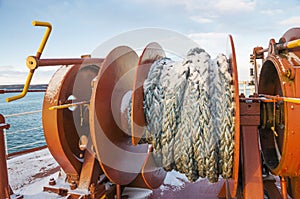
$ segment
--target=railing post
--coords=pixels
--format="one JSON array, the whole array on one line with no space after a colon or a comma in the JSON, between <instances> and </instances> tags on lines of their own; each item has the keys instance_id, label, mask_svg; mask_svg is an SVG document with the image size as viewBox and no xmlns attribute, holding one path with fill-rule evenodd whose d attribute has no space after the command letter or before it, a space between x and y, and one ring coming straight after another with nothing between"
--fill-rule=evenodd
<instances>
[{"instance_id":1,"label":"railing post","mask_svg":"<svg viewBox=\"0 0 300 199\"><path fill-rule=\"evenodd\" d=\"M7 129L10 127L9 124L5 124L5 120L3 116L0 113L0 198L10 199L10 189L8 181L7 164L6 159L5 142L4 133L3 129Z\"/></svg>"}]
</instances>

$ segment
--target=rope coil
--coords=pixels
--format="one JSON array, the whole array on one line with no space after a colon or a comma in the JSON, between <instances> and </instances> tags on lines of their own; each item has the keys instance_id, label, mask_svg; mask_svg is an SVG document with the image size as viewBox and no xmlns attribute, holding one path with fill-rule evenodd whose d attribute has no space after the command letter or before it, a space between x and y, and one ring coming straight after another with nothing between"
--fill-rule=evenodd
<instances>
[{"instance_id":1,"label":"rope coil","mask_svg":"<svg viewBox=\"0 0 300 199\"><path fill-rule=\"evenodd\" d=\"M210 182L217 182L220 174L225 179L231 178L233 165L234 141L234 107L233 98L234 90L231 84L232 80L229 63L224 55L218 55L216 59L212 60L207 52L199 48L194 48L189 51L186 58L181 62L174 62L168 58L164 58L153 63L144 84L144 109L147 127L145 134L148 143L153 145L154 150L153 154L157 164L168 171L174 169L186 175L190 181L195 181L200 177L207 177ZM128 109L130 117L130 109Z\"/></svg>"}]
</instances>

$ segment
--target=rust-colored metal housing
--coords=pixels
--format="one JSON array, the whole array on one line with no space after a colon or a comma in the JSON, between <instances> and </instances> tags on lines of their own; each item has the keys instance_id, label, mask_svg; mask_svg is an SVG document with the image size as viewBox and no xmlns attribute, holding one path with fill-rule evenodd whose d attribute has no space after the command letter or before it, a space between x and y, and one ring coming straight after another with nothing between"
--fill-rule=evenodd
<instances>
[{"instance_id":1,"label":"rust-colored metal housing","mask_svg":"<svg viewBox=\"0 0 300 199\"><path fill-rule=\"evenodd\" d=\"M300 174L300 150L299 146L300 134L300 127L298 123L298 120L300 112L300 105L297 103L285 101L275 101L272 103L262 103L261 112L262 124L260 130L260 141L264 162L272 172L273 174L287 177L298 183ZM300 84L300 71L298 66L300 65L300 47L289 48L288 45L283 45L294 40L300 39L300 28L294 28L287 31L278 42L277 44L274 39L270 40L267 57L263 59L263 63L259 79L258 93L261 94L294 98L299 98L300 96L299 88ZM300 190L299 183L290 184L290 194L295 198L300 197ZM253 53L262 54L255 49ZM281 46L287 47L282 50Z\"/></svg>"}]
</instances>

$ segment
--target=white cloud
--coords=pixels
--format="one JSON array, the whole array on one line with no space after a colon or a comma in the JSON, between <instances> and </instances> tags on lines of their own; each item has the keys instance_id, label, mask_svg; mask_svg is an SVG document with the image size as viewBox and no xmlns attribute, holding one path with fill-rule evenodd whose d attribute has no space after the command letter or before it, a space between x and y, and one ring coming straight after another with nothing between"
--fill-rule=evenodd
<instances>
[{"instance_id":1,"label":"white cloud","mask_svg":"<svg viewBox=\"0 0 300 199\"><path fill-rule=\"evenodd\" d=\"M13 84L17 84L26 82L25 81L26 75L28 73L21 71L20 71L13 69L13 67L8 68L8 66L1 66L0 69L0 81L2 85ZM20 81L24 80L23 81L23 82Z\"/></svg>"},{"instance_id":2,"label":"white cloud","mask_svg":"<svg viewBox=\"0 0 300 199\"><path fill-rule=\"evenodd\" d=\"M231 1L225 0L220 0L214 4L214 6L216 9L216 10L224 12L238 12L249 11L254 10L254 9L256 5L257 4L253 1L239 0L229 0Z\"/></svg>"},{"instance_id":3,"label":"white cloud","mask_svg":"<svg viewBox=\"0 0 300 199\"><path fill-rule=\"evenodd\" d=\"M265 15L271 16L278 15L283 13L283 10L281 9L265 9L267 10L262 10L261 13Z\"/></svg>"},{"instance_id":4,"label":"white cloud","mask_svg":"<svg viewBox=\"0 0 300 199\"><path fill-rule=\"evenodd\" d=\"M213 21L213 19L200 16L191 16L190 19L196 22L201 23L212 23Z\"/></svg>"},{"instance_id":5,"label":"white cloud","mask_svg":"<svg viewBox=\"0 0 300 199\"><path fill-rule=\"evenodd\" d=\"M199 46L207 51L212 57L213 58L219 54L221 53L226 54L226 49L228 38L228 33L213 32L210 32L206 33L197 33L189 34L188 37L192 39L194 41L199 44Z\"/></svg>"},{"instance_id":6,"label":"white cloud","mask_svg":"<svg viewBox=\"0 0 300 199\"><path fill-rule=\"evenodd\" d=\"M286 19L279 22L280 25L299 25L300 23L300 16L293 16L295 17L291 17Z\"/></svg>"},{"instance_id":7,"label":"white cloud","mask_svg":"<svg viewBox=\"0 0 300 199\"><path fill-rule=\"evenodd\" d=\"M194 10L192 11L199 10L209 12L213 11L218 12L236 12L249 11L254 9L256 5L256 3L252 0L218 0L214 1L194 0L175 0L171 1L167 0L153 0L153 1L165 6L176 5L180 5L185 7L185 9L190 10ZM147 0L134 0L132 1L145 3L150 2Z\"/></svg>"},{"instance_id":8,"label":"white cloud","mask_svg":"<svg viewBox=\"0 0 300 199\"><path fill-rule=\"evenodd\" d=\"M18 84L24 84L26 80L28 72L20 69L21 70L16 69L15 67L9 66L0 66L0 81L1 85ZM45 69L38 69L36 70L32 79L31 84L42 84L47 83L51 80L50 79L54 73L57 68L56 66L55 69L53 68L49 70Z\"/></svg>"}]
</instances>

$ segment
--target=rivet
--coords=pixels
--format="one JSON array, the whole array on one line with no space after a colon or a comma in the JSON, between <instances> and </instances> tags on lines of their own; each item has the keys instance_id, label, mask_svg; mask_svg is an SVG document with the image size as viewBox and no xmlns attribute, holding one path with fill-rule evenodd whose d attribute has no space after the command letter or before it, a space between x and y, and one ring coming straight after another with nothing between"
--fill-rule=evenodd
<instances>
[{"instance_id":1,"label":"rivet","mask_svg":"<svg viewBox=\"0 0 300 199\"><path fill-rule=\"evenodd\" d=\"M291 109L293 110L294 109L294 105L291 105Z\"/></svg>"}]
</instances>

